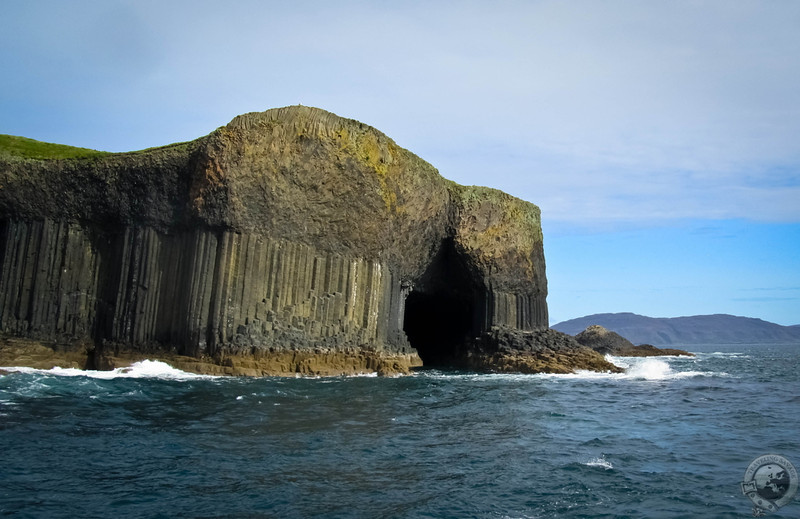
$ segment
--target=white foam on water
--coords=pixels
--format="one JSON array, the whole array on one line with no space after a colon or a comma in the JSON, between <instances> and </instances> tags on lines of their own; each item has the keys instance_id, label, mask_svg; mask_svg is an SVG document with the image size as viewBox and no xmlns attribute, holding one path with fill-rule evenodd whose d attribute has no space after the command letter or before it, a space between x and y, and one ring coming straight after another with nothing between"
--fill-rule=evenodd
<instances>
[{"instance_id":1,"label":"white foam on water","mask_svg":"<svg viewBox=\"0 0 800 519\"><path fill-rule=\"evenodd\" d=\"M697 356L700 357L720 357L728 359L747 359L751 358L750 355L740 352L718 352L702 353L698 353Z\"/></svg>"},{"instance_id":2,"label":"white foam on water","mask_svg":"<svg viewBox=\"0 0 800 519\"><path fill-rule=\"evenodd\" d=\"M56 375L56 376L75 377L79 376L107 380L119 378L150 378L176 380L205 379L219 378L212 376L189 373L175 368L162 361L144 360L135 363L128 367L118 368L108 371L83 370L75 368L65 368L55 367L49 370L38 369L27 367L6 367L0 368L7 371L31 374Z\"/></svg>"},{"instance_id":3,"label":"white foam on water","mask_svg":"<svg viewBox=\"0 0 800 519\"><path fill-rule=\"evenodd\" d=\"M343 375L346 377L359 378L377 378L379 373L375 372L360 372L358 373L351 374L347 375Z\"/></svg>"},{"instance_id":4,"label":"white foam on water","mask_svg":"<svg viewBox=\"0 0 800 519\"><path fill-rule=\"evenodd\" d=\"M667 360L683 358L683 357L615 357L607 354L606 359L610 362L626 370L624 373L620 374L620 378L636 380L661 381L662 380L675 380L695 377L700 376L724 376L727 374L707 371L674 371Z\"/></svg>"},{"instance_id":5,"label":"white foam on water","mask_svg":"<svg viewBox=\"0 0 800 519\"><path fill-rule=\"evenodd\" d=\"M581 370L568 374L551 374L547 373L533 374L521 374L517 373L501 374L451 373L432 370L428 372L419 372L414 376L421 376L436 379L451 379L455 378L467 381L478 381L490 379L497 379L513 381L539 380L543 379L552 380L602 380L661 381L676 380L701 376L729 376L725 373L706 371L675 371L669 362L676 361L686 361L686 356L632 357L619 357L606 355L606 360L615 365L626 370L622 373L601 372L585 370Z\"/></svg>"},{"instance_id":6,"label":"white foam on water","mask_svg":"<svg viewBox=\"0 0 800 519\"><path fill-rule=\"evenodd\" d=\"M586 462L582 463L583 465L591 467L600 467L606 469L604 470L609 470L613 469L612 463L605 459L604 454L603 456L590 459Z\"/></svg>"},{"instance_id":7,"label":"white foam on water","mask_svg":"<svg viewBox=\"0 0 800 519\"><path fill-rule=\"evenodd\" d=\"M293 374L295 379L313 380L318 380L322 383L334 383L342 379L357 378L378 378L378 372L363 372L341 374L323 375L312 375L297 373Z\"/></svg>"},{"instance_id":8,"label":"white foam on water","mask_svg":"<svg viewBox=\"0 0 800 519\"><path fill-rule=\"evenodd\" d=\"M669 378L674 374L668 362L662 359L650 357L628 359L624 362L628 366L619 366L625 368L625 374L628 378L648 380L663 380Z\"/></svg>"}]
</instances>

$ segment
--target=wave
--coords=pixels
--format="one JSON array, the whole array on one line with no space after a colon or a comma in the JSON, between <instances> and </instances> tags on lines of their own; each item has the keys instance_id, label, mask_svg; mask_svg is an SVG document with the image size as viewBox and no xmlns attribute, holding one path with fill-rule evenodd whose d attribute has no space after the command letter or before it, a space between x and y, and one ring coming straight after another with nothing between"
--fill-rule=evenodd
<instances>
[{"instance_id":1,"label":"wave","mask_svg":"<svg viewBox=\"0 0 800 519\"><path fill-rule=\"evenodd\" d=\"M451 379L455 378L477 380L492 378L527 380L535 378L580 379L605 379L659 381L681 379L702 376L725 376L725 373L705 371L674 371L668 360L685 358L679 357L618 357L606 354L606 359L613 364L624 369L624 373L599 372L579 370L571 374L482 374L466 372L450 372L435 370L417 372L413 376L441 379ZM0 367L2 371L73 377L84 377L107 380L119 378L143 378L176 380L209 379L221 378L217 376L194 374L177 369L162 361L144 360L127 367L119 368L109 371L98 371L56 367L48 370L25 367ZM347 377L377 377L376 373L351 374Z\"/></svg>"},{"instance_id":2,"label":"wave","mask_svg":"<svg viewBox=\"0 0 800 519\"><path fill-rule=\"evenodd\" d=\"M716 351L714 352L701 352L696 354L699 358L710 357L732 359L749 359L752 357L750 355L740 352L724 352Z\"/></svg>"},{"instance_id":3,"label":"wave","mask_svg":"<svg viewBox=\"0 0 800 519\"><path fill-rule=\"evenodd\" d=\"M194 374L177 369L162 361L144 360L135 363L130 366L107 371L82 370L75 368L65 368L55 367L48 370L25 367L4 367L0 368L7 372L15 372L29 374L51 375L69 377L84 377L107 380L119 378L136 378L178 380L209 379L220 378L215 376Z\"/></svg>"},{"instance_id":4,"label":"wave","mask_svg":"<svg viewBox=\"0 0 800 519\"><path fill-rule=\"evenodd\" d=\"M606 469L604 470L609 470L613 469L613 464L605 459L604 455L604 456L593 458L581 464L590 467L600 467Z\"/></svg>"},{"instance_id":5,"label":"wave","mask_svg":"<svg viewBox=\"0 0 800 519\"><path fill-rule=\"evenodd\" d=\"M701 371L692 370L686 371L677 371L673 370L669 362L663 357L617 357L610 355L606 355L606 359L613 364L624 369L625 373L618 375L622 378L637 380L651 380L655 381L666 380L673 380L704 376L724 376L727 374L721 372ZM670 357L676 359L679 357Z\"/></svg>"},{"instance_id":6,"label":"wave","mask_svg":"<svg viewBox=\"0 0 800 519\"><path fill-rule=\"evenodd\" d=\"M584 370L578 370L574 373L566 374L552 374L548 373L532 374L500 374L485 374L461 372L450 372L434 370L419 372L415 375L437 379L452 379L473 380L477 381L491 379L516 380L546 379L563 380L575 379L586 380L625 380L658 381L676 380L697 377L729 376L723 372L688 370L674 370L670 362L674 362L678 365L685 364L687 357L672 356L650 357L618 357L606 354L606 360L615 365L626 370L622 373L599 372Z\"/></svg>"},{"instance_id":7,"label":"wave","mask_svg":"<svg viewBox=\"0 0 800 519\"><path fill-rule=\"evenodd\" d=\"M541 379L554 380L568 380L572 379L587 380L630 380L653 381L676 380L688 378L708 376L729 376L725 372L702 371L675 371L663 357L658 358L648 357L614 357L607 354L606 359L613 364L626 370L622 373L601 372L585 370L578 370L573 373L565 374L541 373L536 374L504 373L485 374L479 373L450 372L434 370L414 373L414 376L436 379L458 379L466 381L477 381L496 379L515 381L521 381ZM685 357L670 357L674 359L685 359Z\"/></svg>"}]
</instances>

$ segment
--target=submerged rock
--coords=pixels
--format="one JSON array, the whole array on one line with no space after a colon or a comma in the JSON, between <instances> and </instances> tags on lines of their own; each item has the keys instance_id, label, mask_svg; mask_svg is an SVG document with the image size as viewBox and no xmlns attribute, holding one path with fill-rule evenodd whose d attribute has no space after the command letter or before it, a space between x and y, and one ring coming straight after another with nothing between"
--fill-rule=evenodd
<instances>
[{"instance_id":1,"label":"submerged rock","mask_svg":"<svg viewBox=\"0 0 800 519\"><path fill-rule=\"evenodd\" d=\"M648 356L655 356L678 355L693 356L693 354L683 350L670 348L658 348L647 344L636 346L628 340L617 333L598 325L591 325L574 337L578 342L602 354L609 354L617 356L643 357Z\"/></svg>"},{"instance_id":2,"label":"submerged rock","mask_svg":"<svg viewBox=\"0 0 800 519\"><path fill-rule=\"evenodd\" d=\"M347 372L362 368L385 373L404 372L417 364L456 365L492 352L477 364L507 366L505 359L522 357L548 327L546 279L539 208L491 188L458 185L372 127L318 109L296 106L243 115L207 136L191 142L129 153L75 153L75 159L0 153L0 331L11 337L30 339L84 356L87 367L107 368L140 356L187 358L239 374ZM586 351L555 344L551 351L563 356L586 356ZM495 329L515 332L502 339Z\"/></svg>"}]
</instances>

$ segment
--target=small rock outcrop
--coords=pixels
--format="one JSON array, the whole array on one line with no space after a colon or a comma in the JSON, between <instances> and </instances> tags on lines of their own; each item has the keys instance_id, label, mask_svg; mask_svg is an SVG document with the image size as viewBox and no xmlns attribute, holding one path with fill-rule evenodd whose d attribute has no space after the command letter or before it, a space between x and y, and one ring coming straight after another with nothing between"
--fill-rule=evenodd
<instances>
[{"instance_id":1,"label":"small rock outcrop","mask_svg":"<svg viewBox=\"0 0 800 519\"><path fill-rule=\"evenodd\" d=\"M498 334L509 332L508 348L523 352L548 325L546 278L539 208L491 188L458 185L372 127L314 108L296 106L238 116L229 124L196 141L137 152L89 155L69 159L35 158L0 152L0 330L8 339L37 341L56 351L83 352L88 367L108 368L143 357L173 358L198 370L242 374L331 374L363 371L404 372L417 365L459 365L487 347L502 357ZM598 361L584 356L574 355L577 368ZM553 349L567 358L575 352L571 347ZM480 364L489 370L503 362L487 361Z\"/></svg>"},{"instance_id":2,"label":"small rock outcrop","mask_svg":"<svg viewBox=\"0 0 800 519\"><path fill-rule=\"evenodd\" d=\"M657 348L651 345L644 344L636 346L628 340L617 333L598 325L591 325L574 337L578 343L590 348L599 353L619 356L640 357L653 356L682 355L691 356L694 355L684 350L669 348Z\"/></svg>"}]
</instances>

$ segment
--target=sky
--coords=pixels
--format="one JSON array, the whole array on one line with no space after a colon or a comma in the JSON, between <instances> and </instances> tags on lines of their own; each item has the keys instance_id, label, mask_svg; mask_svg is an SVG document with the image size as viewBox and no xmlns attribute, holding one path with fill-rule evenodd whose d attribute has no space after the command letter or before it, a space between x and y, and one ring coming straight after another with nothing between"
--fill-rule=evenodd
<instances>
[{"instance_id":1,"label":"sky","mask_svg":"<svg viewBox=\"0 0 800 519\"><path fill-rule=\"evenodd\" d=\"M794 0L552 1L331 1L5 0L0 25L0 133L108 151L128 151L195 139L223 126L238 114L297 104L315 106L374 126L460 184L491 186L538 205L542 212L551 324L595 313L630 312L657 317L725 313L753 317L785 325L800 325L800 3Z\"/></svg>"}]
</instances>

